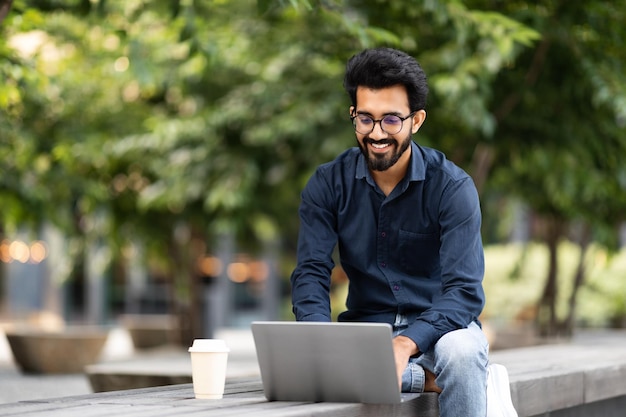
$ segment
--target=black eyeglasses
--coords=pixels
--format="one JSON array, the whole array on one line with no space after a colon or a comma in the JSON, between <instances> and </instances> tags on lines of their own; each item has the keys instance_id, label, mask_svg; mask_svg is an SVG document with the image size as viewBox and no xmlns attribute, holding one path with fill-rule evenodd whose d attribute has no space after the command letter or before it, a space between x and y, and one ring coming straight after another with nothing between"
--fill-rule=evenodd
<instances>
[{"instance_id":1,"label":"black eyeglasses","mask_svg":"<svg viewBox=\"0 0 626 417\"><path fill-rule=\"evenodd\" d=\"M356 131L361 134L367 135L373 131L376 123L380 123L382 131L390 135L398 134L402 130L403 122L413 116L417 112L411 112L407 117L402 117L395 115L386 115L381 119L375 120L370 116L363 114L358 114L351 117L352 122Z\"/></svg>"}]
</instances>

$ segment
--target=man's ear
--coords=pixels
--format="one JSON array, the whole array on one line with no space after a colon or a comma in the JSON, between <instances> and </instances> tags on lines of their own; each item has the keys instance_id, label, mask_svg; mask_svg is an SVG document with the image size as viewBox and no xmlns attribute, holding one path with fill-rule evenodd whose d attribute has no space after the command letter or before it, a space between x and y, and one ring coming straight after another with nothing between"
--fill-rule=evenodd
<instances>
[{"instance_id":1,"label":"man's ear","mask_svg":"<svg viewBox=\"0 0 626 417\"><path fill-rule=\"evenodd\" d=\"M424 122L426 118L426 113L423 109L418 111L413 115L412 122L413 122L412 127L412 132L413 134L417 133L417 132Z\"/></svg>"},{"instance_id":2,"label":"man's ear","mask_svg":"<svg viewBox=\"0 0 626 417\"><path fill-rule=\"evenodd\" d=\"M350 106L349 111L350 112L349 116L351 117L355 115L355 106Z\"/></svg>"}]
</instances>

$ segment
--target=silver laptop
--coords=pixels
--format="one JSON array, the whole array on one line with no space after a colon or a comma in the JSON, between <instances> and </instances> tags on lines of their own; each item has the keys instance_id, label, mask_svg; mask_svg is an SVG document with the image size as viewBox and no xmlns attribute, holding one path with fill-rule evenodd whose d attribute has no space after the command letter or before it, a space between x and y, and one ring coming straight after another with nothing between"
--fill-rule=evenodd
<instances>
[{"instance_id":1,"label":"silver laptop","mask_svg":"<svg viewBox=\"0 0 626 417\"><path fill-rule=\"evenodd\" d=\"M353 402L387 404L398 403L415 398L420 394L401 394L398 385L392 345L392 329L390 325L381 323L344 323L257 321L251 324L265 396L268 400L318 402Z\"/></svg>"}]
</instances>

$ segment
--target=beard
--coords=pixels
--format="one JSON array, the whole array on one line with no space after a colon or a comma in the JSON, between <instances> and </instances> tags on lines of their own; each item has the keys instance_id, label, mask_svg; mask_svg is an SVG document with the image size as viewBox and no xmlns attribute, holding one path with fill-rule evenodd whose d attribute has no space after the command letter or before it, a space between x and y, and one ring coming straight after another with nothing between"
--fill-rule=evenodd
<instances>
[{"instance_id":1,"label":"beard","mask_svg":"<svg viewBox=\"0 0 626 417\"><path fill-rule=\"evenodd\" d=\"M395 138L384 139L379 141L375 141L366 136L363 138L362 143L357 140L357 142L362 153L366 158L369 169L375 171L384 171L395 165L402 155L408 148L410 145L412 136L410 132L400 144ZM384 154L370 153L367 145L371 143L377 143L381 144L385 143L389 143L393 149L391 151Z\"/></svg>"}]
</instances>

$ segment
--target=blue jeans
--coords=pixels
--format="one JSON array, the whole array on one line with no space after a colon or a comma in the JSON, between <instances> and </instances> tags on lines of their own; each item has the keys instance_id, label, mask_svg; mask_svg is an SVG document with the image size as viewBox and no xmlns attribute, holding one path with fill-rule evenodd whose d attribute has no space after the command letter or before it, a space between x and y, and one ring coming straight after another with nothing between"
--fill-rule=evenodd
<instances>
[{"instance_id":1,"label":"blue jeans","mask_svg":"<svg viewBox=\"0 0 626 417\"><path fill-rule=\"evenodd\" d=\"M436 384L443 390L439 396L440 417L467 416L477 417L486 415L486 392L488 357L488 343L486 337L477 323L472 323L466 328L450 332L440 338L431 350L410 359L409 363L402 376L402 392L423 392L425 377L424 368L436 375ZM394 336L399 335L408 325L406 317L398 315L394 328Z\"/></svg>"}]
</instances>

